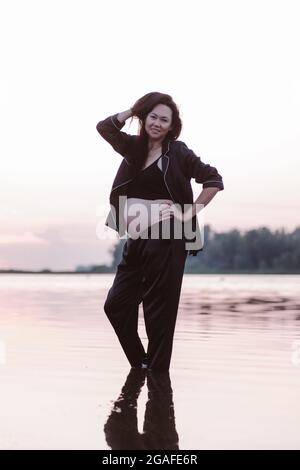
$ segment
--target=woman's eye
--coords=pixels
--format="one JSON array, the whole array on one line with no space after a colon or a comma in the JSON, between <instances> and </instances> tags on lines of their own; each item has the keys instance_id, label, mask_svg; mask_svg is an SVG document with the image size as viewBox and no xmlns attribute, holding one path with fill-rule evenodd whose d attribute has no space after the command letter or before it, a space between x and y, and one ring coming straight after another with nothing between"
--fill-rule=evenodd
<instances>
[{"instance_id":1,"label":"woman's eye","mask_svg":"<svg viewBox=\"0 0 300 470\"><path fill-rule=\"evenodd\" d=\"M150 117L153 119L155 119L155 117L153 116ZM161 121L166 122L168 122L164 119Z\"/></svg>"}]
</instances>

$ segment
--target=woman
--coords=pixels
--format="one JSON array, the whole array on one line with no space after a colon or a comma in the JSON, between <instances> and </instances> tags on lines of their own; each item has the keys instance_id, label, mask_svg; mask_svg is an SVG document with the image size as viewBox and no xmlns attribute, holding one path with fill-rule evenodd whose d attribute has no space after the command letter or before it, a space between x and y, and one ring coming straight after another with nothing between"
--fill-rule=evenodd
<instances>
[{"instance_id":1,"label":"woman","mask_svg":"<svg viewBox=\"0 0 300 470\"><path fill-rule=\"evenodd\" d=\"M117 172L110 195L111 210L105 224L117 231L121 237L125 234L128 238L124 245L122 255L113 284L109 291L104 305L104 309L118 337L122 347L132 367L139 367L162 371L169 370L173 344L173 339L184 269L187 254L195 255L203 249L199 244L199 230L196 213L210 202L217 192L224 189L222 178L216 168L202 162L184 142L176 140L180 134L182 125L177 106L170 95L156 92L151 92L138 99L132 108L108 117L97 124L97 129L101 136L124 158ZM148 340L147 354L138 335L138 308L142 300L145 323ZM138 135L130 135L121 131L128 117L138 117L140 126ZM197 200L193 204L193 194L190 181L192 177L204 187Z\"/></svg>"}]
</instances>

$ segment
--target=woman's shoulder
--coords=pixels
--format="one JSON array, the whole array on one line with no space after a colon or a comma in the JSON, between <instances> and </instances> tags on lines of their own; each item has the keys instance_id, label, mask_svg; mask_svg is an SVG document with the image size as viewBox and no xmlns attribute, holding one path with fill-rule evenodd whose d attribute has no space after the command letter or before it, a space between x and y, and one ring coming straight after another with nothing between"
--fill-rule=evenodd
<instances>
[{"instance_id":1,"label":"woman's shoulder","mask_svg":"<svg viewBox=\"0 0 300 470\"><path fill-rule=\"evenodd\" d=\"M187 145L184 141L180 140L176 140L172 142L172 147L176 153L177 155L182 156L184 157L189 150L188 146Z\"/></svg>"},{"instance_id":2,"label":"woman's shoulder","mask_svg":"<svg viewBox=\"0 0 300 470\"><path fill-rule=\"evenodd\" d=\"M174 142L173 140L173 145L174 145L176 149L187 149L188 147L186 143L184 141L180 140L175 140Z\"/></svg>"}]
</instances>

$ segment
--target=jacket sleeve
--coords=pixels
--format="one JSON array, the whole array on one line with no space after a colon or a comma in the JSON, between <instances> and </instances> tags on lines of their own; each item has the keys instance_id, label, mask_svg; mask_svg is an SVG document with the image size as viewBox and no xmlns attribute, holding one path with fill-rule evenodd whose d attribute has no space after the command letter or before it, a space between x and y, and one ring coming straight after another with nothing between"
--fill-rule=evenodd
<instances>
[{"instance_id":1,"label":"jacket sleeve","mask_svg":"<svg viewBox=\"0 0 300 470\"><path fill-rule=\"evenodd\" d=\"M97 124L96 128L99 133L114 149L118 153L125 157L127 151L131 143L134 138L134 136L121 131L122 127L125 125L125 121L122 123L119 122L117 118L118 113L108 117L101 121Z\"/></svg>"},{"instance_id":2,"label":"jacket sleeve","mask_svg":"<svg viewBox=\"0 0 300 470\"><path fill-rule=\"evenodd\" d=\"M224 188L222 176L218 172L216 168L205 163L190 149L187 146L184 142L181 142L181 150L183 166L183 171L187 178L194 178L197 183L202 183L204 188L211 187L215 187L220 189L218 190L223 190Z\"/></svg>"}]
</instances>

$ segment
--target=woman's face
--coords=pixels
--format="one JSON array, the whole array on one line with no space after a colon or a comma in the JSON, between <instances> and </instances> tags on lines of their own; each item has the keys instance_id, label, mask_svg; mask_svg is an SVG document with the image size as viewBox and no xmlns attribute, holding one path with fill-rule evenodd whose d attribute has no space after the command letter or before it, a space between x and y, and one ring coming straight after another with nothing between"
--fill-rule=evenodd
<instances>
[{"instance_id":1,"label":"woman's face","mask_svg":"<svg viewBox=\"0 0 300 470\"><path fill-rule=\"evenodd\" d=\"M167 105L161 104L157 104L147 116L145 122L145 129L148 135L151 140L163 141L168 131L172 129L172 110Z\"/></svg>"}]
</instances>

